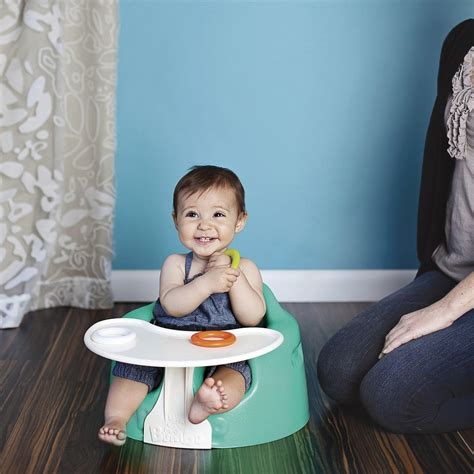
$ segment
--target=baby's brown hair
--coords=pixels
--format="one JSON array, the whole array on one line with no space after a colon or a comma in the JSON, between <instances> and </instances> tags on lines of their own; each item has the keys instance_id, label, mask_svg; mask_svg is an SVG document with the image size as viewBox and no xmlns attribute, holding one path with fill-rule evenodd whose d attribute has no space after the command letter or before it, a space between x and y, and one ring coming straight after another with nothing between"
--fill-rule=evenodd
<instances>
[{"instance_id":1,"label":"baby's brown hair","mask_svg":"<svg viewBox=\"0 0 474 474\"><path fill-rule=\"evenodd\" d=\"M211 165L204 165L202 166L193 166L188 173L179 180L175 188L173 196L173 209L175 216L177 212L178 199L181 197L187 197L199 191L203 192L211 188L224 188L228 187L234 191L239 213L245 213L245 191L239 179L235 173L229 169Z\"/></svg>"}]
</instances>

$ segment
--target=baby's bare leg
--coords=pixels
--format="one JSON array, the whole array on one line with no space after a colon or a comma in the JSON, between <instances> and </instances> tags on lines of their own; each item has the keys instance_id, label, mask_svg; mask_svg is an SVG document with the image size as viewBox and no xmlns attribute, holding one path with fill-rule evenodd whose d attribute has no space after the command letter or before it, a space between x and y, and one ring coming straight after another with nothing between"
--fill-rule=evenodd
<instances>
[{"instance_id":1,"label":"baby's bare leg","mask_svg":"<svg viewBox=\"0 0 474 474\"><path fill-rule=\"evenodd\" d=\"M104 424L100 429L98 435L101 440L108 443L119 446L124 444L126 439L126 425L132 415L143 401L148 392L148 386L143 383L119 377L114 377L109 390L105 410L105 420Z\"/></svg>"},{"instance_id":2,"label":"baby's bare leg","mask_svg":"<svg viewBox=\"0 0 474 474\"><path fill-rule=\"evenodd\" d=\"M220 366L213 375L205 380L195 396L188 415L189 421L196 424L205 420L209 415L219 413L224 413L235 407L241 400L245 392L245 380L241 373L228 367Z\"/></svg>"}]
</instances>

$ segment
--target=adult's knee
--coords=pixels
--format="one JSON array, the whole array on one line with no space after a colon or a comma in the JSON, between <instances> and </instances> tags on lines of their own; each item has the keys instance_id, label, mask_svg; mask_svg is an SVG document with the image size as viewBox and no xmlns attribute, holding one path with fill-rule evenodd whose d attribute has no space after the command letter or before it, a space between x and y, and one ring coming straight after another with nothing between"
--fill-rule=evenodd
<instances>
[{"instance_id":1,"label":"adult's knee","mask_svg":"<svg viewBox=\"0 0 474 474\"><path fill-rule=\"evenodd\" d=\"M323 390L332 398L342 403L354 403L358 401L359 395L359 385L366 374L377 360L377 356L382 348L385 336L399 317L395 310L400 299L400 295L395 294L387 297L378 303L368 307L337 332L326 344L321 351L318 361L318 376Z\"/></svg>"},{"instance_id":2,"label":"adult's knee","mask_svg":"<svg viewBox=\"0 0 474 474\"><path fill-rule=\"evenodd\" d=\"M324 346L319 355L317 365L317 370L319 382L324 392L332 399L340 403L347 404L351 404L356 402L358 395L358 384L351 372L351 357L338 334L335 334Z\"/></svg>"},{"instance_id":3,"label":"adult's knee","mask_svg":"<svg viewBox=\"0 0 474 474\"><path fill-rule=\"evenodd\" d=\"M360 385L360 401L371 418L379 425L388 431L396 433L427 433L432 432L432 423L435 418L439 402L436 398L437 390L428 384L420 385L421 374L409 374L398 365L395 358L391 359L387 356L372 368L363 379Z\"/></svg>"}]
</instances>

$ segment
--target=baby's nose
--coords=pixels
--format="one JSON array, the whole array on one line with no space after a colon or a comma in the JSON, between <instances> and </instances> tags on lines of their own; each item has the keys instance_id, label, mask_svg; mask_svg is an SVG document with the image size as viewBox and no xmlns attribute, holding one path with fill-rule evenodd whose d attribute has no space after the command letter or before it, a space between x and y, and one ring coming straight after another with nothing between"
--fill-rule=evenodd
<instances>
[{"instance_id":1,"label":"baby's nose","mask_svg":"<svg viewBox=\"0 0 474 474\"><path fill-rule=\"evenodd\" d=\"M199 221L199 228L202 229L206 229L210 228L210 224L208 220L203 219Z\"/></svg>"}]
</instances>

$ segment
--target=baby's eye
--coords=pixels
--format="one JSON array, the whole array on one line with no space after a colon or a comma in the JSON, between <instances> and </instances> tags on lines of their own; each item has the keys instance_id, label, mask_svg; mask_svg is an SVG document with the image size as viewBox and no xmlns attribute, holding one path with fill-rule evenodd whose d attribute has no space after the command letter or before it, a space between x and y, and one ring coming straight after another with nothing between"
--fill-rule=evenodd
<instances>
[{"instance_id":1,"label":"baby's eye","mask_svg":"<svg viewBox=\"0 0 474 474\"><path fill-rule=\"evenodd\" d=\"M197 213L193 211L190 211L186 213L186 217L190 217L192 218L197 217Z\"/></svg>"},{"instance_id":2,"label":"baby's eye","mask_svg":"<svg viewBox=\"0 0 474 474\"><path fill-rule=\"evenodd\" d=\"M219 211L217 211L214 215L214 217L225 217L225 214Z\"/></svg>"}]
</instances>

